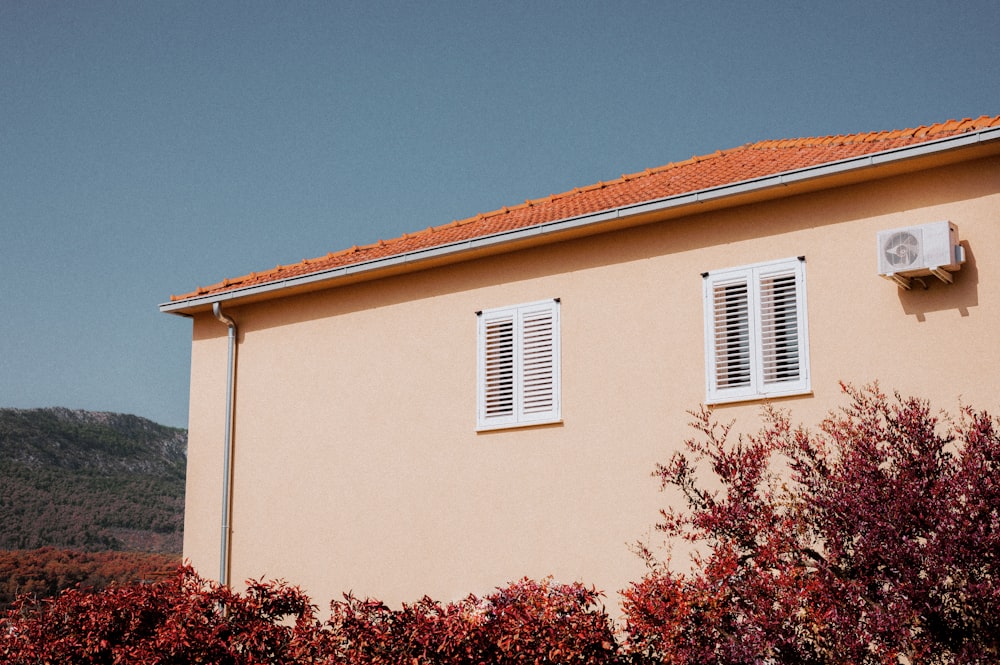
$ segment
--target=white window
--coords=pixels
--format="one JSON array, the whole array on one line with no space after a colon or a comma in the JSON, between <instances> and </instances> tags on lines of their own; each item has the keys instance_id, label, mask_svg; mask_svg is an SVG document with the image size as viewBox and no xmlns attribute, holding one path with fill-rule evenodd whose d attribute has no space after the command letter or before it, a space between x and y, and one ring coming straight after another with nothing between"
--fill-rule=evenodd
<instances>
[{"instance_id":1,"label":"white window","mask_svg":"<svg viewBox=\"0 0 1000 665\"><path fill-rule=\"evenodd\" d=\"M477 427L482 430L557 422L560 418L559 300L549 300L478 312L478 406Z\"/></svg>"},{"instance_id":2,"label":"white window","mask_svg":"<svg viewBox=\"0 0 1000 665\"><path fill-rule=\"evenodd\" d=\"M810 391L806 307L804 257L800 257L712 272L704 274L707 377L707 403L719 403L806 393Z\"/></svg>"}]
</instances>

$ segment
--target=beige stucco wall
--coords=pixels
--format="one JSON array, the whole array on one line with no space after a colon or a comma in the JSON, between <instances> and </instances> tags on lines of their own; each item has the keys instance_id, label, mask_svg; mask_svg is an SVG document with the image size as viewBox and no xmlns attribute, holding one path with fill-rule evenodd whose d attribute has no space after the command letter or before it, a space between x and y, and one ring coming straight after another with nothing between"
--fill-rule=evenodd
<instances>
[{"instance_id":1,"label":"beige stucco wall","mask_svg":"<svg viewBox=\"0 0 1000 665\"><path fill-rule=\"evenodd\" d=\"M960 401L1000 412L997 388L1000 353L1000 159L990 159L638 227L370 282L226 310L240 325L232 554L233 580L275 576L303 586L321 607L347 590L395 603L427 595L444 600L482 592L522 576L584 581L608 592L610 607L617 605L616 591L642 575L643 566L628 544L649 537L665 499L649 472L687 437L687 412L705 399L702 271L805 255L813 394L781 401L800 421L813 422L840 402L838 380L863 383L878 379L886 389L929 397L936 406L954 411ZM561 297L562 423L556 426L476 433L476 310ZM205 575L217 576L227 329L207 314L194 319L185 556ZM969 260L949 286L928 278L926 288L904 292L876 275L875 240L877 231L943 219L957 223ZM759 402L718 408L743 429L755 429Z\"/></svg>"}]
</instances>

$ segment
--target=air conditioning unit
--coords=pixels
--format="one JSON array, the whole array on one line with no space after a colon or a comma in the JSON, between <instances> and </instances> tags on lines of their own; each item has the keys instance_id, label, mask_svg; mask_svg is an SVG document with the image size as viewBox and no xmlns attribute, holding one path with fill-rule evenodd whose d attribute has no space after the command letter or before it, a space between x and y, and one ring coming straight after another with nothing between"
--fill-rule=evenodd
<instances>
[{"instance_id":1,"label":"air conditioning unit","mask_svg":"<svg viewBox=\"0 0 1000 665\"><path fill-rule=\"evenodd\" d=\"M952 283L952 272L959 270L965 259L964 249L959 243L957 227L948 220L882 231L877 235L878 269L881 276L895 282L902 288L909 289L911 285L911 278L932 275L947 283Z\"/></svg>"}]
</instances>

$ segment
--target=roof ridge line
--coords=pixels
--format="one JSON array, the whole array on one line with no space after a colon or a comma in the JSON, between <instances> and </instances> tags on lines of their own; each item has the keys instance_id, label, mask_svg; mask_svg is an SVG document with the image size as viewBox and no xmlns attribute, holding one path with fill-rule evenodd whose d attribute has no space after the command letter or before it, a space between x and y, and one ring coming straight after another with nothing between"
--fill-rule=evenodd
<instances>
[{"instance_id":1,"label":"roof ridge line","mask_svg":"<svg viewBox=\"0 0 1000 665\"><path fill-rule=\"evenodd\" d=\"M907 128L822 136L776 139L768 139L747 144L739 149L767 149L797 147L812 147L820 145L838 144L843 145L861 143L867 143L904 138L919 138L938 135L972 131L981 123L995 122L1000 116L982 115L976 118L949 119L943 122Z\"/></svg>"}]
</instances>

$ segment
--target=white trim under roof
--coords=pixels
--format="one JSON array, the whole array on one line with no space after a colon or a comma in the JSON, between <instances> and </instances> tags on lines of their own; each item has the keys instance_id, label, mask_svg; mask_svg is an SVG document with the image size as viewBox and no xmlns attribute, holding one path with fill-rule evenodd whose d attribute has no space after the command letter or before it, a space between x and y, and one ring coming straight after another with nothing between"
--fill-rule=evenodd
<instances>
[{"instance_id":1,"label":"white trim under roof","mask_svg":"<svg viewBox=\"0 0 1000 665\"><path fill-rule=\"evenodd\" d=\"M402 253L244 287L239 287L161 304L160 312L182 314L189 310L294 287L329 281L382 269L504 244L533 237L596 225L604 222L716 200L727 197L770 189L819 178L888 164L908 159L981 144L1000 139L1000 127L991 127L912 145L778 173L762 177L623 206L603 211L581 215Z\"/></svg>"}]
</instances>

